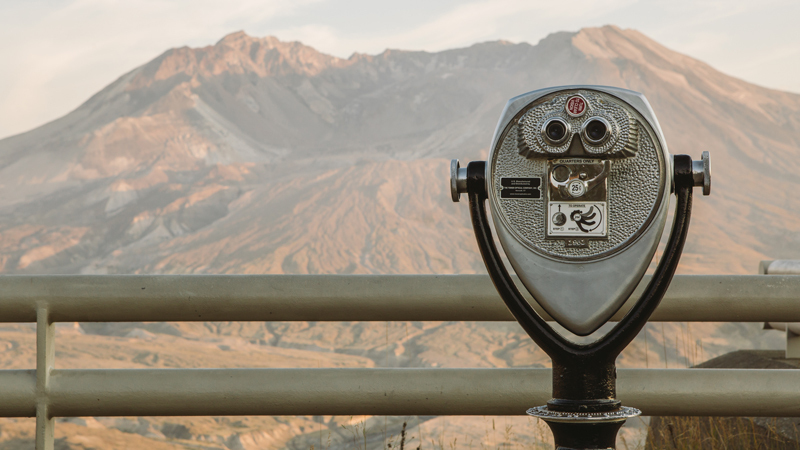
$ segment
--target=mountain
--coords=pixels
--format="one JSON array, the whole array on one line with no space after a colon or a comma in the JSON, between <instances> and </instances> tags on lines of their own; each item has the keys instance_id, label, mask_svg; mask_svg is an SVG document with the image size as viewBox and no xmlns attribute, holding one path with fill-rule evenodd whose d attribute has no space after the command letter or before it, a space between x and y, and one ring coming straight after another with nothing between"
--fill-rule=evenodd
<instances>
[{"instance_id":1,"label":"mountain","mask_svg":"<svg viewBox=\"0 0 800 450\"><path fill-rule=\"evenodd\" d=\"M63 118L0 142L0 268L6 273L483 273L465 203L452 204L448 190L450 158L483 159L504 103L518 94L553 85L596 84L625 87L645 94L656 112L672 153L711 153L713 186L711 197L697 195L689 238L679 272L753 274L760 259L800 258L800 176L800 96L754 86L666 48L637 32L611 26L552 34L535 45L494 41L436 53L393 50L341 60L299 43L232 33L210 47L172 49L120 78ZM266 365L332 366L523 367L549 364L515 323L447 323L390 324L358 323L76 325L58 349L61 367L117 367L240 366L242 360L264 359ZM169 438L175 447L190 448L200 439L212 448L308 447L318 441L313 426L334 434L334 448L345 447L360 418L346 422L352 431L342 431L342 420L331 418L266 418L266 422L200 419L111 419L64 423L64 448L82 448L75 430L103 430L106 448L120 433L137 433L151 445ZM780 344L780 336L758 335L755 325L668 324L649 327L620 358L621 367L682 366L737 348ZM0 341L7 343L3 367L32 367L32 335L27 327L0 329ZM487 446L498 446L504 437L483 438L481 425L467 421L456 427ZM29 428L4 426L2 440L29 447ZM439 419L417 418L412 427L418 437ZM373 431L387 424L369 422ZM396 435L400 423L388 425Z\"/></svg>"},{"instance_id":2,"label":"mountain","mask_svg":"<svg viewBox=\"0 0 800 450\"><path fill-rule=\"evenodd\" d=\"M795 196L800 178L800 96L754 86L718 72L704 63L665 48L637 32L610 26L550 35L536 45L491 42L435 53L388 50L376 56L356 54L346 60L323 54L300 43L233 33L209 48L175 48L119 78L68 115L29 132L0 141L0 259L4 273L459 273L483 271L469 229L465 206L450 204L446 190L448 158L475 159L485 155L498 116L508 97L546 86L583 83L619 86L645 93L654 107L673 153L712 152L713 196L698 199L682 271L686 273L753 273L759 259L800 257L800 200Z\"/></svg>"}]
</instances>

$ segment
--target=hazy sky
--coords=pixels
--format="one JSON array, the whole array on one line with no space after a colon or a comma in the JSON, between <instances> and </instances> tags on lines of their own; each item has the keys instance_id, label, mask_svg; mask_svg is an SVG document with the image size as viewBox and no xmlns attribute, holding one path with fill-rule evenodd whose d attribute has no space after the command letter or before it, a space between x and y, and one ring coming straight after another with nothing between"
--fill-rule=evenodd
<instances>
[{"instance_id":1,"label":"hazy sky","mask_svg":"<svg viewBox=\"0 0 800 450\"><path fill-rule=\"evenodd\" d=\"M0 11L0 138L22 132L64 115L118 77L172 47L210 45L232 31L243 30L254 36L274 35L283 40L299 40L322 51L345 58L354 52L377 53L389 48L436 51L495 39L535 43L552 32L612 24L640 31L671 48L704 61L726 73L760 85L800 93L800 0L675 0L669 1L597 0L548 1L534 0L406 0L402 1L344 0L1 0Z\"/></svg>"}]
</instances>

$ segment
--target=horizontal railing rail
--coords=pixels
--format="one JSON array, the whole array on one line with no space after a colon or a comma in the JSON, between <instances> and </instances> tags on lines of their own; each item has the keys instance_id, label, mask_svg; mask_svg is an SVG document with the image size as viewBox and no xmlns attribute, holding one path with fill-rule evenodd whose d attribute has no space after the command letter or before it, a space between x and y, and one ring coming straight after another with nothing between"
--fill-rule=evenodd
<instances>
[{"instance_id":1,"label":"horizontal railing rail","mask_svg":"<svg viewBox=\"0 0 800 450\"><path fill-rule=\"evenodd\" d=\"M514 321L486 275L416 275L364 276L255 275L105 276L0 276L0 322L36 322L37 341L36 370L0 370L0 416L17 417L36 416L36 450L53 450L54 416L173 415L515 415L549 400L552 374L548 369L209 369L106 370L55 369L54 322L237 321ZM690 370L619 370L618 395L623 402L652 415L800 416L800 372L792 370ZM676 276L662 303L652 316L653 321L800 322L800 276ZM626 303L612 320L619 320L632 306ZM543 317L550 319L544 311L533 305ZM631 297L637 300L643 285Z\"/></svg>"},{"instance_id":2,"label":"horizontal railing rail","mask_svg":"<svg viewBox=\"0 0 800 450\"><path fill-rule=\"evenodd\" d=\"M38 308L47 308L50 322L226 321L514 321L486 275L352 275L180 275L174 276L102 275L95 276L0 276L0 322L36 322ZM800 322L800 276L712 276L676 276L651 321ZM611 320L618 320L632 307L629 301ZM636 301L644 288L641 284L631 298ZM544 318L550 318L538 305L533 305Z\"/></svg>"},{"instance_id":3,"label":"horizontal railing rail","mask_svg":"<svg viewBox=\"0 0 800 450\"><path fill-rule=\"evenodd\" d=\"M52 416L173 416L218 415L523 415L529 407L541 405L551 398L551 371L547 369L393 369L156 369L52 370L46 405ZM800 396L798 371L789 369L761 370L735 369L618 369L618 397L625 405L640 408L645 415L800 416ZM33 416L36 412L36 371L0 371L0 416L11 417Z\"/></svg>"}]
</instances>

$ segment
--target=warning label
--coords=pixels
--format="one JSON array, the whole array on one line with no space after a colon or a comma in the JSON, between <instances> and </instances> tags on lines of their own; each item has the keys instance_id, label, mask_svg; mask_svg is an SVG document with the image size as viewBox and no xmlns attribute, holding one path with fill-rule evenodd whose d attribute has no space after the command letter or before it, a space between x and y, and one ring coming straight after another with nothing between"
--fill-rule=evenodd
<instances>
[{"instance_id":1,"label":"warning label","mask_svg":"<svg viewBox=\"0 0 800 450\"><path fill-rule=\"evenodd\" d=\"M606 202L549 202L548 207L547 229L549 237L607 237L606 214Z\"/></svg>"},{"instance_id":2,"label":"warning label","mask_svg":"<svg viewBox=\"0 0 800 450\"><path fill-rule=\"evenodd\" d=\"M582 116L586 109L586 102L584 98L579 95L576 95L569 98L565 104L565 108L568 114L573 117L577 117Z\"/></svg>"},{"instance_id":3,"label":"warning label","mask_svg":"<svg viewBox=\"0 0 800 450\"><path fill-rule=\"evenodd\" d=\"M501 178L501 184L502 188L501 193L501 198L537 199L541 198L541 193L540 189L541 183L541 178L537 177L533 178Z\"/></svg>"}]
</instances>

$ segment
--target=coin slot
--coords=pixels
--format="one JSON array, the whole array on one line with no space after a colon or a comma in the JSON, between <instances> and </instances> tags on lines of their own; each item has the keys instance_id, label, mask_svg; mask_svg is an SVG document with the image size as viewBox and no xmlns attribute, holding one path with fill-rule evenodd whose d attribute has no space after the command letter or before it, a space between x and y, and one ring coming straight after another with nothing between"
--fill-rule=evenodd
<instances>
[{"instance_id":1,"label":"coin slot","mask_svg":"<svg viewBox=\"0 0 800 450\"><path fill-rule=\"evenodd\" d=\"M569 168L563 165L559 165L553 168L553 175L556 181L560 182L564 182L568 180L568 179L571 174Z\"/></svg>"}]
</instances>

